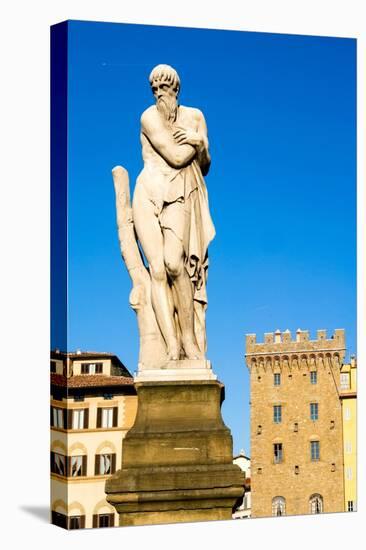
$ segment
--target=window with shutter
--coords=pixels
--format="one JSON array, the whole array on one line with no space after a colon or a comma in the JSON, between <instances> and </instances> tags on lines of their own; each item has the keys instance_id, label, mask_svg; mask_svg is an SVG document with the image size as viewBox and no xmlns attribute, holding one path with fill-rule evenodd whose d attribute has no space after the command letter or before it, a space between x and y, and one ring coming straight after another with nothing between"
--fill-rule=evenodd
<instances>
[{"instance_id":1,"label":"window with shutter","mask_svg":"<svg viewBox=\"0 0 366 550\"><path fill-rule=\"evenodd\" d=\"M62 476L66 476L66 456L59 453L51 452L51 472Z\"/></svg>"},{"instance_id":2,"label":"window with shutter","mask_svg":"<svg viewBox=\"0 0 366 550\"><path fill-rule=\"evenodd\" d=\"M110 514L100 514L99 517L99 527L101 528L110 526Z\"/></svg>"},{"instance_id":3,"label":"window with shutter","mask_svg":"<svg viewBox=\"0 0 366 550\"><path fill-rule=\"evenodd\" d=\"M69 457L69 469L68 476L71 477L78 477L86 475L86 457L85 455L83 456L73 456Z\"/></svg>"}]
</instances>

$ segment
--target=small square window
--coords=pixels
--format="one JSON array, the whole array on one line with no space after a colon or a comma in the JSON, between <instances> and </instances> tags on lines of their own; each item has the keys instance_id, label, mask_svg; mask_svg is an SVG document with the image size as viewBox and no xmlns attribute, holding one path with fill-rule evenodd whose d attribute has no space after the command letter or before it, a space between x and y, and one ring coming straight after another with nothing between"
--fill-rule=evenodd
<instances>
[{"instance_id":1,"label":"small square window","mask_svg":"<svg viewBox=\"0 0 366 550\"><path fill-rule=\"evenodd\" d=\"M280 386L281 384L281 374L279 373L275 373L274 376L274 385L276 386Z\"/></svg>"},{"instance_id":2,"label":"small square window","mask_svg":"<svg viewBox=\"0 0 366 550\"><path fill-rule=\"evenodd\" d=\"M317 372L315 371L311 371L310 374L310 380L311 384L317 384Z\"/></svg>"},{"instance_id":3,"label":"small square window","mask_svg":"<svg viewBox=\"0 0 366 550\"><path fill-rule=\"evenodd\" d=\"M319 441L312 441L310 442L311 456L311 460L314 461L319 461L320 457L320 445Z\"/></svg>"},{"instance_id":4,"label":"small square window","mask_svg":"<svg viewBox=\"0 0 366 550\"><path fill-rule=\"evenodd\" d=\"M280 405L275 405L273 408L273 419L274 423L281 423L282 419L282 406Z\"/></svg>"}]
</instances>

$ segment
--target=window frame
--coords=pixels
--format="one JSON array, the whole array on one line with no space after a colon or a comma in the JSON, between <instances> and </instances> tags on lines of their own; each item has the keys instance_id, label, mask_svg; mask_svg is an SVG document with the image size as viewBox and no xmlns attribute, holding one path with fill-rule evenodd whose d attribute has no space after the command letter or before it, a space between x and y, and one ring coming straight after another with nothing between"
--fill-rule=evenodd
<instances>
[{"instance_id":1,"label":"window frame","mask_svg":"<svg viewBox=\"0 0 366 550\"><path fill-rule=\"evenodd\" d=\"M68 516L68 529L71 530L77 529L81 529L85 528L85 515L75 515L71 516ZM73 525L73 522L77 520L78 521L78 525Z\"/></svg>"},{"instance_id":2,"label":"window frame","mask_svg":"<svg viewBox=\"0 0 366 550\"><path fill-rule=\"evenodd\" d=\"M314 514L312 515L323 513L324 511L324 501L322 495L318 494L313 494L309 499L310 514ZM316 506L320 503L320 509ZM314 509L314 508L314 503L316 507L316 509Z\"/></svg>"},{"instance_id":3,"label":"window frame","mask_svg":"<svg viewBox=\"0 0 366 550\"><path fill-rule=\"evenodd\" d=\"M351 379L350 378L350 373L348 372L341 372L340 375L340 389L343 390L349 390L350 388ZM345 380L346 380L346 382L342 382Z\"/></svg>"},{"instance_id":4,"label":"window frame","mask_svg":"<svg viewBox=\"0 0 366 550\"><path fill-rule=\"evenodd\" d=\"M119 417L118 405L114 405L116 406L102 407L98 407L97 410L97 422L96 427L98 428L105 429L109 429L118 427L118 415ZM112 412L112 424L111 426L107 425L104 425L105 414L107 414L103 412L107 410Z\"/></svg>"},{"instance_id":5,"label":"window frame","mask_svg":"<svg viewBox=\"0 0 366 550\"><path fill-rule=\"evenodd\" d=\"M62 453L51 451L51 473L64 477L67 477L67 456L62 454ZM58 463L61 463L63 466L63 473L58 467Z\"/></svg>"},{"instance_id":6,"label":"window frame","mask_svg":"<svg viewBox=\"0 0 366 550\"><path fill-rule=\"evenodd\" d=\"M310 382L312 385L316 385L318 380L317 373L317 372L315 369L314 371L310 371Z\"/></svg>"},{"instance_id":7,"label":"window frame","mask_svg":"<svg viewBox=\"0 0 366 550\"><path fill-rule=\"evenodd\" d=\"M83 362L82 364L81 362L81 367L80 371L82 375L89 375L102 374L103 372L103 362Z\"/></svg>"},{"instance_id":8,"label":"window frame","mask_svg":"<svg viewBox=\"0 0 366 550\"><path fill-rule=\"evenodd\" d=\"M282 421L282 405L273 405L273 422L276 424L280 424Z\"/></svg>"},{"instance_id":9,"label":"window frame","mask_svg":"<svg viewBox=\"0 0 366 550\"><path fill-rule=\"evenodd\" d=\"M315 421L317 421L319 418L319 406L318 402L311 402L310 405L310 420Z\"/></svg>"},{"instance_id":10,"label":"window frame","mask_svg":"<svg viewBox=\"0 0 366 550\"><path fill-rule=\"evenodd\" d=\"M273 443L273 456L274 464L279 464L283 462L283 443L281 442L275 442L277 443Z\"/></svg>"},{"instance_id":11,"label":"window frame","mask_svg":"<svg viewBox=\"0 0 366 550\"><path fill-rule=\"evenodd\" d=\"M112 475L115 473L116 469L116 453L102 453L100 454L96 454L95 457L95 475L98 476ZM109 456L109 471L108 472L104 471L103 464L105 465L105 457Z\"/></svg>"},{"instance_id":12,"label":"window frame","mask_svg":"<svg viewBox=\"0 0 366 550\"><path fill-rule=\"evenodd\" d=\"M286 514L286 499L281 496L277 496L272 498L272 517L278 517L285 516ZM278 511L282 512L280 513L274 513Z\"/></svg>"},{"instance_id":13,"label":"window frame","mask_svg":"<svg viewBox=\"0 0 366 550\"><path fill-rule=\"evenodd\" d=\"M52 405L51 408L51 426L52 428L61 429L65 429L65 409L60 407L57 407Z\"/></svg>"},{"instance_id":14,"label":"window frame","mask_svg":"<svg viewBox=\"0 0 366 550\"><path fill-rule=\"evenodd\" d=\"M85 407L83 408L74 408L69 410L73 411L71 413L71 417L70 421L71 425L69 429L76 430L84 430L89 428L89 408ZM79 416L79 419L77 423L75 419L78 418Z\"/></svg>"},{"instance_id":15,"label":"window frame","mask_svg":"<svg viewBox=\"0 0 366 550\"><path fill-rule=\"evenodd\" d=\"M281 373L274 373L274 377L273 382L275 387L281 386Z\"/></svg>"},{"instance_id":16,"label":"window frame","mask_svg":"<svg viewBox=\"0 0 366 550\"><path fill-rule=\"evenodd\" d=\"M312 462L319 462L320 460L320 441L318 440L314 440L310 441L310 457Z\"/></svg>"}]
</instances>

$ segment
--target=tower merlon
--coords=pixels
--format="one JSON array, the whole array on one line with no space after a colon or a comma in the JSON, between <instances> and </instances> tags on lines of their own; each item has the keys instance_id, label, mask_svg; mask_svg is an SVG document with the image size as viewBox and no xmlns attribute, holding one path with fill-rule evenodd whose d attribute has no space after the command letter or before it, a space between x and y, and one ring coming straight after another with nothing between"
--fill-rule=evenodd
<instances>
[{"instance_id":1,"label":"tower merlon","mask_svg":"<svg viewBox=\"0 0 366 550\"><path fill-rule=\"evenodd\" d=\"M311 341L309 331L298 329L293 340L291 336L291 332L288 329L282 333L278 328L274 333L272 332L264 333L264 342L257 342L256 334L246 334L246 348L245 352L247 356L262 355L269 355L278 353L282 354L286 353L297 354L301 353L306 354L313 352L322 353L337 353L340 360L343 360L345 351L345 333L344 329L335 329L334 334L329 338L327 338L327 331L324 329L317 330L317 338Z\"/></svg>"}]
</instances>

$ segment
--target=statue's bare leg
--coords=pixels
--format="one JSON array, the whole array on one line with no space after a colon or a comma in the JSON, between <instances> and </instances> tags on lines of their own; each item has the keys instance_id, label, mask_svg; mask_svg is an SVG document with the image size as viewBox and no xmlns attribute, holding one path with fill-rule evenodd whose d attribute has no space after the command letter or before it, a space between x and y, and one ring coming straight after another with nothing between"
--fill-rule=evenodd
<instances>
[{"instance_id":1,"label":"statue's bare leg","mask_svg":"<svg viewBox=\"0 0 366 550\"><path fill-rule=\"evenodd\" d=\"M151 280L152 300L152 304L160 330L167 346L168 358L172 360L179 360L179 346L174 321L172 307L172 301L169 297L169 292L167 275L164 263L164 248L163 237L159 223L154 211L154 205L149 199L141 186L136 186L133 202L133 215L136 232L144 253L149 265Z\"/></svg>"},{"instance_id":2,"label":"statue's bare leg","mask_svg":"<svg viewBox=\"0 0 366 550\"><path fill-rule=\"evenodd\" d=\"M184 266L184 253L182 244L173 231L169 229L164 229L164 258L167 271L173 287L173 295L176 302L175 306L177 310L182 337L182 344L187 358L192 359L198 359L202 358L202 354L199 350L194 332L194 321L193 294L191 282L188 274Z\"/></svg>"}]
</instances>

